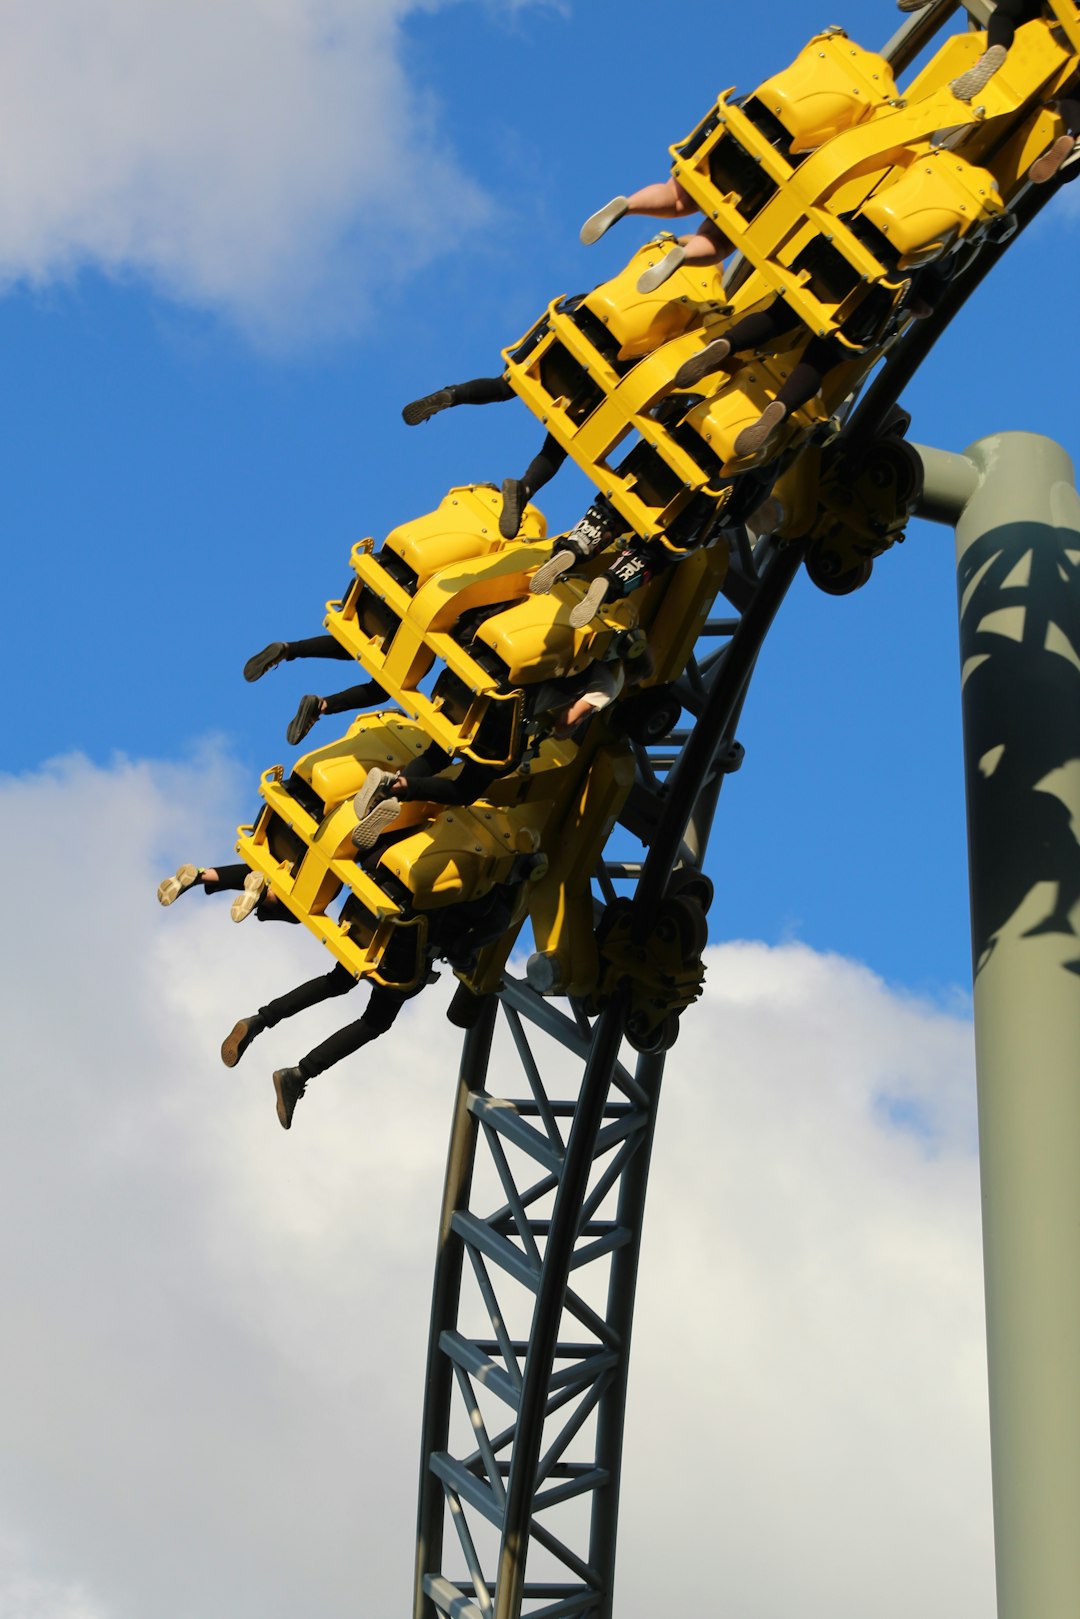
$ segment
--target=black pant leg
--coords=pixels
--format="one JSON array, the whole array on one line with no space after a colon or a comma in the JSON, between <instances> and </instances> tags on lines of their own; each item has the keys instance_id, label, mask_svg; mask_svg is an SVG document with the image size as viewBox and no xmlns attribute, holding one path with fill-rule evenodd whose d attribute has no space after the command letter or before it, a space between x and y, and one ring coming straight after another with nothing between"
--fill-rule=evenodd
<instances>
[{"instance_id":1,"label":"black pant leg","mask_svg":"<svg viewBox=\"0 0 1080 1619\"><path fill-rule=\"evenodd\" d=\"M452 394L454 406L461 404L477 405L508 401L515 397L513 387L500 375L499 377L479 378L452 385L448 391Z\"/></svg>"},{"instance_id":2,"label":"black pant leg","mask_svg":"<svg viewBox=\"0 0 1080 1619\"><path fill-rule=\"evenodd\" d=\"M417 778L432 776L448 768L453 762L453 756L432 742L422 753L405 765L400 773L410 782Z\"/></svg>"},{"instance_id":3,"label":"black pant leg","mask_svg":"<svg viewBox=\"0 0 1080 1619\"><path fill-rule=\"evenodd\" d=\"M563 464L568 453L551 434L547 434L539 453L533 459L526 471L522 480L530 497L552 480Z\"/></svg>"},{"instance_id":4,"label":"black pant leg","mask_svg":"<svg viewBox=\"0 0 1080 1619\"><path fill-rule=\"evenodd\" d=\"M1004 45L1007 50L1012 45L1018 25L1039 15L1041 11L1041 0L998 0L988 24L987 33L988 46Z\"/></svg>"},{"instance_id":5,"label":"black pant leg","mask_svg":"<svg viewBox=\"0 0 1080 1619\"><path fill-rule=\"evenodd\" d=\"M259 1015L267 1027L271 1027L303 1010L346 993L356 987L357 979L339 962L329 973L306 982L259 1008Z\"/></svg>"},{"instance_id":6,"label":"black pant leg","mask_svg":"<svg viewBox=\"0 0 1080 1619\"><path fill-rule=\"evenodd\" d=\"M239 891L243 889L245 880L252 870L245 864L217 865L218 876L216 880L204 880L203 886L207 894L225 891Z\"/></svg>"},{"instance_id":7,"label":"black pant leg","mask_svg":"<svg viewBox=\"0 0 1080 1619\"><path fill-rule=\"evenodd\" d=\"M761 347L783 335L798 325L798 317L782 298L777 298L765 310L747 315L721 334L731 343L732 352L736 354Z\"/></svg>"},{"instance_id":8,"label":"black pant leg","mask_svg":"<svg viewBox=\"0 0 1080 1619\"><path fill-rule=\"evenodd\" d=\"M370 680L324 698L326 716L364 709L390 700L387 693L377 682Z\"/></svg>"},{"instance_id":9,"label":"black pant leg","mask_svg":"<svg viewBox=\"0 0 1080 1619\"><path fill-rule=\"evenodd\" d=\"M322 658L353 661L353 655L330 634L326 633L318 636L287 642L284 657L285 661L290 662L297 659Z\"/></svg>"},{"instance_id":10,"label":"black pant leg","mask_svg":"<svg viewBox=\"0 0 1080 1619\"><path fill-rule=\"evenodd\" d=\"M386 1032L392 1025L409 994L375 984L366 1011L361 1018L333 1034L303 1057L298 1065L304 1079L310 1079L353 1054L363 1046Z\"/></svg>"},{"instance_id":11,"label":"black pant leg","mask_svg":"<svg viewBox=\"0 0 1080 1619\"><path fill-rule=\"evenodd\" d=\"M426 776L406 774L407 790L397 795L405 801L426 801L447 806L464 806L474 802L500 773L497 768L467 759L455 779L441 774Z\"/></svg>"}]
</instances>

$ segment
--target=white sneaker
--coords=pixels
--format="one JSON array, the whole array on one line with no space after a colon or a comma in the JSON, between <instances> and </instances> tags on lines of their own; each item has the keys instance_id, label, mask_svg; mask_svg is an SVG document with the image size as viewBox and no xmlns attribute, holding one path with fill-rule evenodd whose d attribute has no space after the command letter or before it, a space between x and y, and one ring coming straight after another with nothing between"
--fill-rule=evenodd
<instances>
[{"instance_id":1,"label":"white sneaker","mask_svg":"<svg viewBox=\"0 0 1080 1619\"><path fill-rule=\"evenodd\" d=\"M529 586L530 593L539 594L549 593L555 583L568 571L572 568L577 559L575 553L568 549L556 549L548 560L537 568L530 581Z\"/></svg>"},{"instance_id":2,"label":"white sneaker","mask_svg":"<svg viewBox=\"0 0 1080 1619\"><path fill-rule=\"evenodd\" d=\"M401 811L401 802L393 796L381 799L358 823L351 835L353 846L361 851L372 848L377 840L397 819Z\"/></svg>"},{"instance_id":3,"label":"white sneaker","mask_svg":"<svg viewBox=\"0 0 1080 1619\"><path fill-rule=\"evenodd\" d=\"M569 624L575 628L580 628L591 622L601 607L608 593L608 579L602 574L591 583L584 597L574 606L569 616Z\"/></svg>"}]
</instances>

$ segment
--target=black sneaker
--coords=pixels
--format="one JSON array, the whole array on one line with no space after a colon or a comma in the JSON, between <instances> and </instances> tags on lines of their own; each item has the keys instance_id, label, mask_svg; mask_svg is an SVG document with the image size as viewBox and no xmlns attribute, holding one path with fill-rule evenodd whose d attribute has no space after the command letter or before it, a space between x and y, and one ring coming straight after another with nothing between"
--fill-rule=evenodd
<instances>
[{"instance_id":1,"label":"black sneaker","mask_svg":"<svg viewBox=\"0 0 1080 1619\"><path fill-rule=\"evenodd\" d=\"M441 411L452 407L454 403L452 390L444 388L406 404L401 413L404 421L409 426L419 425Z\"/></svg>"},{"instance_id":2,"label":"black sneaker","mask_svg":"<svg viewBox=\"0 0 1080 1619\"><path fill-rule=\"evenodd\" d=\"M249 658L244 666L243 674L246 681L255 682L281 662L285 655L288 643L275 642L269 644L258 653Z\"/></svg>"},{"instance_id":3,"label":"black sneaker","mask_svg":"<svg viewBox=\"0 0 1080 1619\"><path fill-rule=\"evenodd\" d=\"M238 1021L221 1046L221 1058L226 1067L235 1067L250 1044L267 1027L258 1013Z\"/></svg>"},{"instance_id":4,"label":"black sneaker","mask_svg":"<svg viewBox=\"0 0 1080 1619\"><path fill-rule=\"evenodd\" d=\"M297 1066L274 1071L273 1077L278 1117L282 1127L286 1130L290 1128L296 1105L306 1090L306 1080Z\"/></svg>"},{"instance_id":5,"label":"black sneaker","mask_svg":"<svg viewBox=\"0 0 1080 1619\"><path fill-rule=\"evenodd\" d=\"M509 540L516 537L520 529L522 515L527 501L527 492L523 481L515 479L505 479L502 485L502 499L503 503L498 525L501 537Z\"/></svg>"},{"instance_id":6,"label":"black sneaker","mask_svg":"<svg viewBox=\"0 0 1080 1619\"><path fill-rule=\"evenodd\" d=\"M319 718L321 699L316 695L308 694L302 696L295 715L288 725L286 731L287 742L297 746L310 731Z\"/></svg>"}]
</instances>

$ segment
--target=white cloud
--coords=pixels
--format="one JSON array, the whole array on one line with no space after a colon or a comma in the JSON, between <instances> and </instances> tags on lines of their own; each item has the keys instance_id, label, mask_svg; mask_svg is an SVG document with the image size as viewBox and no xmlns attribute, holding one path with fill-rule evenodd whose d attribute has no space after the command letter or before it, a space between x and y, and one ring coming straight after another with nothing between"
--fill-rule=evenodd
<instances>
[{"instance_id":1,"label":"white cloud","mask_svg":"<svg viewBox=\"0 0 1080 1619\"><path fill-rule=\"evenodd\" d=\"M2 982L8 1094L0 1146L2 1431L0 1511L0 1619L224 1619L393 1612L407 1606L431 1267L454 1074L440 985L403 1013L403 1031L314 1083L288 1136L275 1120L269 1073L355 1013L344 1001L264 1035L233 1073L219 1065L216 1046L236 1016L329 963L301 930L228 923L226 902L188 895L167 913L154 904L154 884L180 858L226 858L230 820L254 806L253 789L213 750L186 765L68 760L0 787L9 925ZM641 1273L623 1495L619 1609L628 1619L700 1608L705 1563L709 1606L760 1619L797 1611L811 1619L990 1611L992 1586L970 1032L965 1018L892 993L862 967L800 947L735 944L712 951L708 995L688 1016L665 1081Z\"/></svg>"},{"instance_id":2,"label":"white cloud","mask_svg":"<svg viewBox=\"0 0 1080 1619\"><path fill-rule=\"evenodd\" d=\"M404 72L399 27L418 0L90 0L10 0L0 11L0 281L46 282L88 265L113 274L146 276L166 294L227 314L265 337L297 326L340 330L360 316L381 264L418 266L482 218L486 206L480 186L461 169L439 126L438 109Z\"/></svg>"}]
</instances>

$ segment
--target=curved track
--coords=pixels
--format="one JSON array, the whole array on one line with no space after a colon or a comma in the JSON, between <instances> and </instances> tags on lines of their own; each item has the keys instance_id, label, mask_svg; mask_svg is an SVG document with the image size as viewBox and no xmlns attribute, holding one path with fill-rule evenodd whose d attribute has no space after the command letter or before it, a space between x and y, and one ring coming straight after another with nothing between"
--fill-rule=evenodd
<instances>
[{"instance_id":1,"label":"curved track","mask_svg":"<svg viewBox=\"0 0 1080 1619\"><path fill-rule=\"evenodd\" d=\"M611 1615L623 1424L637 1267L652 1139L664 1065L663 1056L639 1056L624 1047L624 1007L616 1000L593 1022L572 1002L567 1011L510 978L498 1004L465 1038L440 1220L422 1437L414 1619L505 1619ZM637 846L636 858L606 860L595 876L604 904L631 890L638 920L653 913L675 868L701 864L724 776L742 761L735 733L750 677L776 613L803 561L799 547L752 539L743 528L732 533L732 567L724 587L730 616L710 619L678 690L692 725L653 748L638 747L637 781L620 825ZM1007 249L1006 242L985 246L937 310L895 346L847 419L840 445L868 443L949 322ZM882 54L904 69L959 8L955 0L939 0L899 29ZM1015 211L1020 230L1034 218L1056 187L1027 189Z\"/></svg>"}]
</instances>

